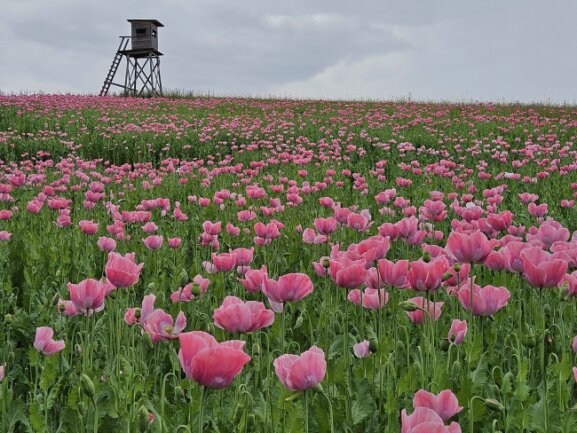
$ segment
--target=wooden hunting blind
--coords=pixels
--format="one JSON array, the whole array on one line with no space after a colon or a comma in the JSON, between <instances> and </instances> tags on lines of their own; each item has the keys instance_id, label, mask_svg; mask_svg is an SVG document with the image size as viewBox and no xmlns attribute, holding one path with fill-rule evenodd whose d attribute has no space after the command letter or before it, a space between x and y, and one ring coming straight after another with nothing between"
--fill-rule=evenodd
<instances>
[{"instance_id":1,"label":"wooden hunting blind","mask_svg":"<svg viewBox=\"0 0 577 433\"><path fill-rule=\"evenodd\" d=\"M160 58L163 54L158 49L158 28L165 26L157 20L153 19L127 19L131 24L131 36L120 36L121 41L100 92L100 96L108 95L109 88L113 85L124 89L124 93L133 96L162 96L162 86L160 72ZM126 59L126 70L124 84L115 83L114 78L123 58ZM130 49L127 48L130 41Z\"/></svg>"}]
</instances>

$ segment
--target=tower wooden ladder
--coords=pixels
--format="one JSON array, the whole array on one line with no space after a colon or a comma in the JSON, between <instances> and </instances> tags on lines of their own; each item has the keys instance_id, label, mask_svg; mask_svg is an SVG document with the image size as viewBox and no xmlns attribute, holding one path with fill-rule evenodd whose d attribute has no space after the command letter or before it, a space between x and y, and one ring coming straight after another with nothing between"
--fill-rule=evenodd
<instances>
[{"instance_id":1,"label":"tower wooden ladder","mask_svg":"<svg viewBox=\"0 0 577 433\"><path fill-rule=\"evenodd\" d=\"M113 84L113 80L116 73L121 62L123 55L123 51L125 51L130 40L131 36L120 36L121 40L119 46L109 70L99 94L99 96L105 96L107 95L111 85Z\"/></svg>"}]
</instances>

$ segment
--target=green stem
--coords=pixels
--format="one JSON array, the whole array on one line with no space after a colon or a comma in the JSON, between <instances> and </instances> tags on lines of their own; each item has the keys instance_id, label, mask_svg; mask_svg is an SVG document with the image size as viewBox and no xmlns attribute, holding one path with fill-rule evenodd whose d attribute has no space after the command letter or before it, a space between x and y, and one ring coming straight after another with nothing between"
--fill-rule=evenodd
<instances>
[{"instance_id":1,"label":"green stem","mask_svg":"<svg viewBox=\"0 0 577 433\"><path fill-rule=\"evenodd\" d=\"M203 432L204 422L204 405L205 391L205 387L201 385L200 405L198 423L198 432L201 433Z\"/></svg>"},{"instance_id":2,"label":"green stem","mask_svg":"<svg viewBox=\"0 0 577 433\"><path fill-rule=\"evenodd\" d=\"M304 406L304 421L305 433L309 433L309 422L308 403L308 390L304 390L304 398L303 402Z\"/></svg>"}]
</instances>

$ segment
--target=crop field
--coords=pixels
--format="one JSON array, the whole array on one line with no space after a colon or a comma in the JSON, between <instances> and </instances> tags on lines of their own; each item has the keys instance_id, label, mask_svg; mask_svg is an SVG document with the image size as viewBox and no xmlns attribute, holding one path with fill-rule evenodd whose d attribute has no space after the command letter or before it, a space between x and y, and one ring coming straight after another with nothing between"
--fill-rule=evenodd
<instances>
[{"instance_id":1,"label":"crop field","mask_svg":"<svg viewBox=\"0 0 577 433\"><path fill-rule=\"evenodd\" d=\"M382 432L403 433L514 432L566 433L577 432L577 214L577 107L395 102L347 102L210 98L148 99L69 96L4 96L0 98L0 432L175 432Z\"/></svg>"}]
</instances>

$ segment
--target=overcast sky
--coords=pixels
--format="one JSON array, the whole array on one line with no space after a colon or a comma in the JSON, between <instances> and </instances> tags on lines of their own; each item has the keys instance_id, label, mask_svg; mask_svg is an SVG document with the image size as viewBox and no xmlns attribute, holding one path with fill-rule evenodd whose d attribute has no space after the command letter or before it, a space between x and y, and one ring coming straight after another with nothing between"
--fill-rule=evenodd
<instances>
[{"instance_id":1,"label":"overcast sky","mask_svg":"<svg viewBox=\"0 0 577 433\"><path fill-rule=\"evenodd\" d=\"M199 94L322 98L373 99L410 98L414 100L477 100L569 103L577 101L577 0L565 0L262 0L0 0L2 23L0 27L0 90L4 92L49 92L98 93L117 47L119 35L129 34L130 28L127 18L156 18L166 26L159 30L159 49L165 54L160 62L164 89L179 89ZM123 69L116 78L122 81Z\"/></svg>"}]
</instances>

